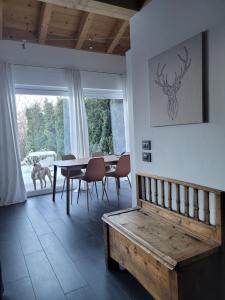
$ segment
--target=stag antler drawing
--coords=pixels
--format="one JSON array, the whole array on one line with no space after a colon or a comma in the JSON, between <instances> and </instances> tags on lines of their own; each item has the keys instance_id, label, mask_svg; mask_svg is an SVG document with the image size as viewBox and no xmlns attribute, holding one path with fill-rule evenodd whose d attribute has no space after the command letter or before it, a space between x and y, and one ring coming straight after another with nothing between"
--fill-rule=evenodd
<instances>
[{"instance_id":1,"label":"stag antler drawing","mask_svg":"<svg viewBox=\"0 0 225 300\"><path fill-rule=\"evenodd\" d=\"M182 64L180 68L179 76L176 71L174 81L171 85L168 81L168 75L163 73L166 67L165 63L161 68L160 63L158 63L156 75L155 83L162 88L163 93L168 97L168 101L167 108L168 115L171 120L175 119L178 113L178 106L179 106L177 98L177 93L181 87L181 81L184 76L188 70L191 64L191 58L189 57L189 53L186 47L184 47L185 55L185 57L183 57L179 54L177 54L178 57Z\"/></svg>"}]
</instances>

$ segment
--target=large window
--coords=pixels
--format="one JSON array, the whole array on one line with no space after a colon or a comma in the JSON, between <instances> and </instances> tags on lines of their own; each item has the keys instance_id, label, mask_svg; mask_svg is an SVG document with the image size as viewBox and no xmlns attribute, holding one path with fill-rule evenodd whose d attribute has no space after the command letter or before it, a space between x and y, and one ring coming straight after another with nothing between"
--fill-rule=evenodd
<instances>
[{"instance_id":1,"label":"large window","mask_svg":"<svg viewBox=\"0 0 225 300\"><path fill-rule=\"evenodd\" d=\"M26 189L28 196L51 192L51 184L53 180L53 161L61 158L63 154L71 153L70 142L69 97L60 95L16 94L17 118L19 134L19 141L21 160L21 167ZM84 99L86 108L89 136L90 154L97 152L102 152L106 154L120 154L126 151L123 100L119 99L102 99L87 97ZM64 178L58 174L57 179L57 189L61 191ZM38 177L42 176L43 171L45 180L40 181Z\"/></svg>"},{"instance_id":2,"label":"large window","mask_svg":"<svg viewBox=\"0 0 225 300\"><path fill-rule=\"evenodd\" d=\"M85 104L87 116L89 136L90 153L97 152L111 153L120 154L126 150L125 139L124 116L123 104L123 100L104 99L90 98L85 98Z\"/></svg>"},{"instance_id":3,"label":"large window","mask_svg":"<svg viewBox=\"0 0 225 300\"><path fill-rule=\"evenodd\" d=\"M16 94L17 116L19 135L19 142L21 158L21 165L26 189L28 193L32 194L35 190L33 179L36 179L36 187L37 191L50 191L53 172L53 161L60 158L65 153L70 153L70 144L69 117L68 98L63 96L26 95ZM37 179L41 172L45 172L46 186L44 181L42 182L43 186L41 188L41 182ZM57 181L58 187L62 186L63 178L59 176ZM40 170L39 166L45 169Z\"/></svg>"}]
</instances>

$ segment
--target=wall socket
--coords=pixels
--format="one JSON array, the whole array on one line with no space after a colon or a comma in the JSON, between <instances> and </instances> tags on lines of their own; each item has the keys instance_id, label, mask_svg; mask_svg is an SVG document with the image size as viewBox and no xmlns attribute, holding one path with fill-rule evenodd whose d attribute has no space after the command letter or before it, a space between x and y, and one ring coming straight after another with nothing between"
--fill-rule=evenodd
<instances>
[{"instance_id":1,"label":"wall socket","mask_svg":"<svg viewBox=\"0 0 225 300\"><path fill-rule=\"evenodd\" d=\"M152 157L151 153L147 152L142 152L142 161L147 162L152 162Z\"/></svg>"},{"instance_id":2,"label":"wall socket","mask_svg":"<svg viewBox=\"0 0 225 300\"><path fill-rule=\"evenodd\" d=\"M151 141L149 140L143 140L142 143L142 150L146 150L144 151L148 150L151 150Z\"/></svg>"}]
</instances>

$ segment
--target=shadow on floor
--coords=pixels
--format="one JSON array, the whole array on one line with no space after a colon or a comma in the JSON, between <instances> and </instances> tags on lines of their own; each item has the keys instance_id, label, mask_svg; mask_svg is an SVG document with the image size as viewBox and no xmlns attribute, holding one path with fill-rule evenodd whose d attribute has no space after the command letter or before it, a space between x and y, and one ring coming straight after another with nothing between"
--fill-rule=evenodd
<instances>
[{"instance_id":1,"label":"shadow on floor","mask_svg":"<svg viewBox=\"0 0 225 300\"><path fill-rule=\"evenodd\" d=\"M19 299L26 300L38 299L45 300L57 299L96 300L120 300L133 299L143 300L152 299L142 286L126 271L110 272L106 270L104 260L104 244L101 218L103 213L118 210L118 203L114 183L108 185L110 204L97 199L93 190L93 198L90 202L90 213L87 212L86 206L85 191L81 195L79 205L76 204L76 192L74 198L70 216L66 216L65 195L61 201L61 194L57 193L55 204L51 199L51 195L30 198L26 203L0 208L0 257L5 288L5 300ZM121 184L121 191L119 209L131 207L131 194L128 182L124 181ZM102 187L98 185L99 192Z\"/></svg>"}]
</instances>

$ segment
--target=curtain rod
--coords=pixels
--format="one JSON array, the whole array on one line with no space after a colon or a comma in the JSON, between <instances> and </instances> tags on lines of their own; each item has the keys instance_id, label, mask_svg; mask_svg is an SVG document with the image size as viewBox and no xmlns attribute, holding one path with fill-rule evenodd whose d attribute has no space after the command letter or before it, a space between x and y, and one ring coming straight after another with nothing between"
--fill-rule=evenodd
<instances>
[{"instance_id":1,"label":"curtain rod","mask_svg":"<svg viewBox=\"0 0 225 300\"><path fill-rule=\"evenodd\" d=\"M54 69L63 70L67 68L68 67L53 67L40 65L36 65L20 64L15 64L11 63L15 66L19 66L30 67L37 68ZM79 70L84 72L104 74L117 75L125 75L125 73L120 73L110 72L98 71L82 69L79 69Z\"/></svg>"}]
</instances>

